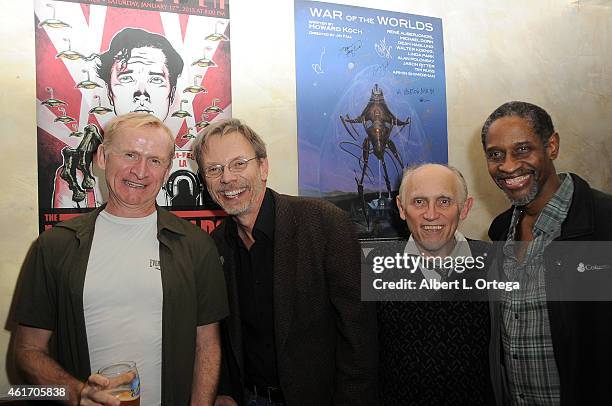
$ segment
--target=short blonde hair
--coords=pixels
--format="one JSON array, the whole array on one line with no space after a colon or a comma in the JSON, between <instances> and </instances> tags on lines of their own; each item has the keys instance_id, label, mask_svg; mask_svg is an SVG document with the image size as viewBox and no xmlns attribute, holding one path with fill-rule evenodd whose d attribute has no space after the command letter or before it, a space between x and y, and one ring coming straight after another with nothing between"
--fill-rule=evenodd
<instances>
[{"instance_id":1,"label":"short blonde hair","mask_svg":"<svg viewBox=\"0 0 612 406\"><path fill-rule=\"evenodd\" d=\"M145 126L156 129L158 128L163 130L167 135L172 144L172 148L167 155L171 164L175 151L174 147L175 143L175 138L171 131L160 119L153 115L145 112L131 112L126 114L118 116L111 120L106 126L104 130L104 139L102 144L106 151L111 145L114 138L122 130L128 128L139 128Z\"/></svg>"}]
</instances>

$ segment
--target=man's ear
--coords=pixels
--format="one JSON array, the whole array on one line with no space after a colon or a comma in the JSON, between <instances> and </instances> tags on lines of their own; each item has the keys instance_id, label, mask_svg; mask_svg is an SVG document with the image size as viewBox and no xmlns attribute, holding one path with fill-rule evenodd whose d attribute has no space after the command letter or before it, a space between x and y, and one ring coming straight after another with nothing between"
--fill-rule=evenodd
<instances>
[{"instance_id":1,"label":"man's ear","mask_svg":"<svg viewBox=\"0 0 612 406\"><path fill-rule=\"evenodd\" d=\"M260 159L259 160L259 167L261 179L262 181L266 182L268 177L269 165L267 158L262 158Z\"/></svg>"},{"instance_id":2,"label":"man's ear","mask_svg":"<svg viewBox=\"0 0 612 406\"><path fill-rule=\"evenodd\" d=\"M466 200L460 213L460 218L461 220L465 220L467 217L470 210L472 206L474 201L472 197L468 197Z\"/></svg>"},{"instance_id":3,"label":"man's ear","mask_svg":"<svg viewBox=\"0 0 612 406\"><path fill-rule=\"evenodd\" d=\"M554 132L550 137L547 143L546 150L549 157L549 159L554 160L558 157L560 145L560 138L558 132Z\"/></svg>"},{"instance_id":4,"label":"man's ear","mask_svg":"<svg viewBox=\"0 0 612 406\"><path fill-rule=\"evenodd\" d=\"M96 154L96 162L100 169L105 170L106 162L105 152L103 143L102 145L101 143L98 147Z\"/></svg>"},{"instance_id":5,"label":"man's ear","mask_svg":"<svg viewBox=\"0 0 612 406\"><path fill-rule=\"evenodd\" d=\"M402 220L406 220L406 218L402 204L399 194L397 197L396 195L396 202L400 216Z\"/></svg>"}]
</instances>

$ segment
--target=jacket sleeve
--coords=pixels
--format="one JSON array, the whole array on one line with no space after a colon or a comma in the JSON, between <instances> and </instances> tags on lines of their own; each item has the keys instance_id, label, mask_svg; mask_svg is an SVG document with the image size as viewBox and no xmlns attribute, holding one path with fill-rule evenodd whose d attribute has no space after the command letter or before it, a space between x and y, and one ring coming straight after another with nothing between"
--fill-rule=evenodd
<instances>
[{"instance_id":1,"label":"jacket sleeve","mask_svg":"<svg viewBox=\"0 0 612 406\"><path fill-rule=\"evenodd\" d=\"M353 231L353 226L346 213L334 210L323 223L327 240L325 251L325 264L326 278L329 289L329 296L336 313L337 340L336 345L336 363L334 397L333 405L371 405L378 404L378 346L375 302L361 302L361 263L360 246Z\"/></svg>"},{"instance_id":2,"label":"jacket sleeve","mask_svg":"<svg viewBox=\"0 0 612 406\"><path fill-rule=\"evenodd\" d=\"M17 323L33 327L49 330L55 330L56 326L56 311L57 307L56 286L55 276L46 261L44 244L40 236L31 246L22 267L17 295L15 318Z\"/></svg>"}]
</instances>

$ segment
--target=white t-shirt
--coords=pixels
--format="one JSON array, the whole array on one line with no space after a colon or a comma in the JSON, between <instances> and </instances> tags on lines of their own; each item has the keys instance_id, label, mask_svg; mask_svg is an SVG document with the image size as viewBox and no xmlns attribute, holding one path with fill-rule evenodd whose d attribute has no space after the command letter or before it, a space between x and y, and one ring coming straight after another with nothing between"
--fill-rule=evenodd
<instances>
[{"instance_id":1,"label":"white t-shirt","mask_svg":"<svg viewBox=\"0 0 612 406\"><path fill-rule=\"evenodd\" d=\"M127 360L136 362L141 382L141 405L161 405L162 324L162 290L159 255L159 243L157 239L157 212L143 218L130 218L116 217L102 210L96 221L94 236L86 273L83 295L84 313L92 374L109 364Z\"/></svg>"}]
</instances>

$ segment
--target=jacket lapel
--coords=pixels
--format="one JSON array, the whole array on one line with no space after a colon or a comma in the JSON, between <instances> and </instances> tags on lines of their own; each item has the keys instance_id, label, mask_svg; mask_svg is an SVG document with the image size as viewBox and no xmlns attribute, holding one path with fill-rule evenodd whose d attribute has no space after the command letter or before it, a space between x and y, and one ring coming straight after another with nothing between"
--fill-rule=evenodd
<instances>
[{"instance_id":1,"label":"jacket lapel","mask_svg":"<svg viewBox=\"0 0 612 406\"><path fill-rule=\"evenodd\" d=\"M572 176L572 180L574 185L574 191L571 205L565 220L562 225L561 237L557 239L564 239L575 238L593 233L594 227L594 212L593 193L587 182L575 174L570 173L566 176ZM512 207L498 216L493 220L488 233L492 241L503 241L507 238L513 211Z\"/></svg>"},{"instance_id":2,"label":"jacket lapel","mask_svg":"<svg viewBox=\"0 0 612 406\"><path fill-rule=\"evenodd\" d=\"M278 355L283 348L287 338L292 319L294 305L296 274L298 270L298 247L294 237L297 227L295 216L287 198L272 191L275 203L274 263L273 287L275 332L277 351Z\"/></svg>"},{"instance_id":3,"label":"jacket lapel","mask_svg":"<svg viewBox=\"0 0 612 406\"><path fill-rule=\"evenodd\" d=\"M565 220L562 225L561 236L558 240L570 239L590 235L594 232L594 207L592 190L588 184L581 178L574 174L567 175L572 177L574 188L571 205Z\"/></svg>"}]
</instances>

